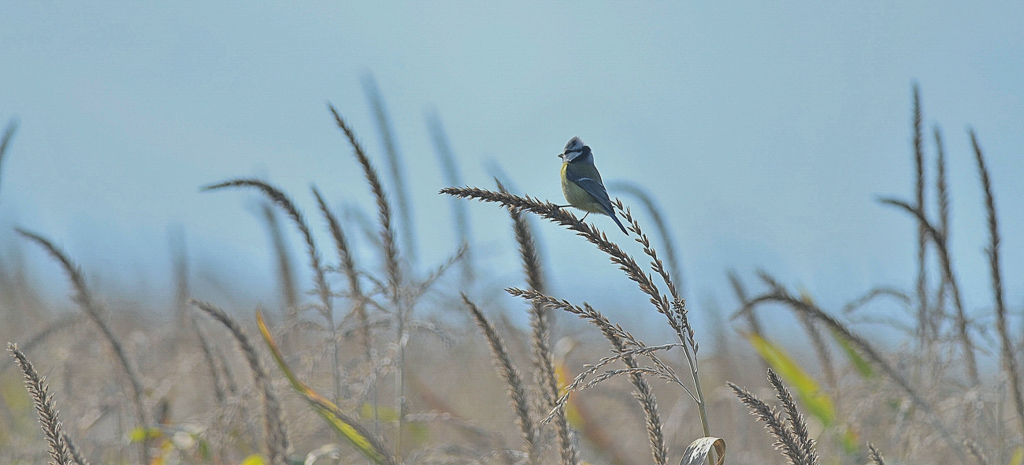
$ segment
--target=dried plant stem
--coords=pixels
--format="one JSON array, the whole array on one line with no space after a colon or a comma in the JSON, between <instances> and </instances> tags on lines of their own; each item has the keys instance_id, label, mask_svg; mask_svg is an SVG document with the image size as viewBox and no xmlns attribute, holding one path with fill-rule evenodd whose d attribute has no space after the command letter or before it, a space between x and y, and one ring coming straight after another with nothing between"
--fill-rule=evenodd
<instances>
[{"instance_id":1,"label":"dried plant stem","mask_svg":"<svg viewBox=\"0 0 1024 465\"><path fill-rule=\"evenodd\" d=\"M929 222L922 211L901 200L888 198L881 198L880 203L897 207L915 216L919 223L923 225L936 245L944 274L950 284L950 288L957 313L956 317L957 335L961 345L967 367L967 374L973 385L980 385L980 377L975 354L974 345L969 332L969 325L960 292L958 283L954 274L952 262L947 243L946 237L933 226Z\"/></svg>"},{"instance_id":2,"label":"dried plant stem","mask_svg":"<svg viewBox=\"0 0 1024 465\"><path fill-rule=\"evenodd\" d=\"M110 346L129 382L131 398L138 428L148 428L150 424L147 412L143 405L143 390L141 378L124 348L110 326L100 304L94 300L86 285L80 270L68 257L66 253L47 239L37 234L16 227L19 234L43 247L52 257L58 261L68 276L76 292L75 300L84 311L97 326ZM140 456L145 463L149 463L149 454L147 441L142 441L139 445Z\"/></svg>"},{"instance_id":3,"label":"dried plant stem","mask_svg":"<svg viewBox=\"0 0 1024 465\"><path fill-rule=\"evenodd\" d=\"M206 302L192 299L191 303L225 326L235 338L253 373L254 382L260 391L261 397L265 412L264 417L265 451L272 465L287 465L287 452L290 447L282 417L280 405L268 375L261 362L257 352L243 328L220 308Z\"/></svg>"},{"instance_id":4,"label":"dried plant stem","mask_svg":"<svg viewBox=\"0 0 1024 465\"><path fill-rule=\"evenodd\" d=\"M176 330L178 334L178 340L182 340L192 323L188 303L190 293L189 284L189 263L184 234L179 228L170 237L175 293L175 310L178 323Z\"/></svg>"},{"instance_id":5,"label":"dried plant stem","mask_svg":"<svg viewBox=\"0 0 1024 465\"><path fill-rule=\"evenodd\" d=\"M738 313L744 316L748 323L751 332L759 337L764 338L762 326L755 313L749 308L749 297L741 280L735 271L729 271L728 278L735 294L740 303L740 309Z\"/></svg>"},{"instance_id":6,"label":"dried plant stem","mask_svg":"<svg viewBox=\"0 0 1024 465\"><path fill-rule=\"evenodd\" d=\"M461 294L463 302L474 318L478 326L484 334L492 350L495 367L506 383L521 433L526 443L525 451L528 463L533 464L540 463L538 455L539 443L536 430L531 415L525 386L518 371L513 364L505 348L504 343L494 327L486 318L479 308L464 293Z\"/></svg>"},{"instance_id":7,"label":"dried plant stem","mask_svg":"<svg viewBox=\"0 0 1024 465\"><path fill-rule=\"evenodd\" d=\"M667 463L668 452L665 444L660 415L658 411L656 399L647 381L642 375L631 346L641 349L646 348L640 341L588 305L581 307L572 304L532 290L526 291L514 288L509 288L505 290L512 295L530 300L535 305L563 310L575 315L595 325L612 345L614 351L628 367L627 372L634 387L634 395L640 404L645 414L646 425L652 453L655 463L662 464ZM569 387L555 405L561 405L573 389ZM697 398L687 387L677 380L675 380L696 402ZM663 371L672 372L669 368L651 356Z\"/></svg>"},{"instance_id":8,"label":"dried plant stem","mask_svg":"<svg viewBox=\"0 0 1024 465\"><path fill-rule=\"evenodd\" d=\"M359 322L358 328L365 358L367 365L373 367L374 372L373 381L378 378L378 367L373 363L371 330L367 308L368 298L363 291L353 257L351 253L346 235L335 215L331 212L319 191L314 186L313 191L317 201L319 209L326 220L334 240L338 255L340 269L347 279L349 290L349 296L353 303L353 310ZM375 434L379 428L378 399L378 392L375 380L371 385L371 399L373 403Z\"/></svg>"},{"instance_id":9,"label":"dried plant stem","mask_svg":"<svg viewBox=\"0 0 1024 465\"><path fill-rule=\"evenodd\" d=\"M518 210L509 210L510 216L513 221L513 228L517 244L519 245L519 250L527 283L530 289L541 293L545 292L546 284L533 232L527 219ZM500 192L508 194L505 186L495 177Z\"/></svg>"},{"instance_id":10,"label":"dried plant stem","mask_svg":"<svg viewBox=\"0 0 1024 465\"><path fill-rule=\"evenodd\" d=\"M1004 303L999 251L1000 239L993 191L981 148L978 143L975 133L971 129L970 136L985 197L987 220L990 238L990 243L987 249L992 280L992 285L997 321L997 330L1001 344L1001 364L1008 377L1022 434L1024 434L1024 399L1021 387L1019 370L1015 356L1014 344L1010 337L1007 325L1007 310Z\"/></svg>"},{"instance_id":11,"label":"dried plant stem","mask_svg":"<svg viewBox=\"0 0 1024 465\"><path fill-rule=\"evenodd\" d=\"M938 211L939 219L938 230L948 242L950 235L949 217L950 201L947 183L945 150L940 130L936 127L934 133L937 154L936 165L937 176L936 181L936 194L938 202ZM947 276L943 272L936 298L936 303L930 319L929 339L933 340L938 338L940 322L944 313L946 291L951 285Z\"/></svg>"},{"instance_id":12,"label":"dried plant stem","mask_svg":"<svg viewBox=\"0 0 1024 465\"><path fill-rule=\"evenodd\" d=\"M706 402L700 380L699 371L696 357L699 347L695 339L695 333L688 321L688 312L685 306L685 301L680 294L663 262L659 258L656 251L651 245L648 237L642 230L639 222L633 218L629 209L624 208L620 200L615 200L616 206L623 212L625 221L630 225L629 229L635 232L636 236L634 240L642 246L644 252L651 260L650 264L653 271L659 275L672 296L672 308L673 312L665 314L669 324L675 331L686 358L692 381L703 432L705 437L712 437L706 406Z\"/></svg>"},{"instance_id":13,"label":"dried plant stem","mask_svg":"<svg viewBox=\"0 0 1024 465\"><path fill-rule=\"evenodd\" d=\"M554 422L559 444L562 465L579 463L578 451L572 439L572 434L563 408L556 405L559 394L558 379L554 368L553 355L550 348L550 335L549 314L547 310L540 305L532 304L530 317L532 330L531 346L534 364L545 408L555 410Z\"/></svg>"},{"instance_id":14,"label":"dried plant stem","mask_svg":"<svg viewBox=\"0 0 1024 465\"><path fill-rule=\"evenodd\" d=\"M906 379L903 375L892 366L877 350L861 337L850 330L844 325L813 304L792 296L783 288L775 284L770 284L773 288L767 293L756 297L751 300L751 305L755 306L768 302L774 302L783 304L798 312L807 314L819 321L848 341L861 352L896 384L900 389L904 391L914 404L924 412L930 421L950 447L962 461L966 461L966 456L958 443L935 411Z\"/></svg>"},{"instance_id":15,"label":"dried plant stem","mask_svg":"<svg viewBox=\"0 0 1024 465\"><path fill-rule=\"evenodd\" d=\"M873 445L869 443L868 445L870 458L875 465L885 465L884 461L880 453Z\"/></svg>"},{"instance_id":16,"label":"dried plant stem","mask_svg":"<svg viewBox=\"0 0 1024 465\"><path fill-rule=\"evenodd\" d=\"M728 384L743 404L747 405L751 412L760 422L764 423L765 427L776 440L775 445L776 449L781 451L792 465L812 465L816 463L806 456L805 449L801 446L799 438L787 425L781 414L774 408L750 392L729 381Z\"/></svg>"},{"instance_id":17,"label":"dried plant stem","mask_svg":"<svg viewBox=\"0 0 1024 465\"><path fill-rule=\"evenodd\" d=\"M302 214L283 191L265 182L254 179L236 179L204 187L204 190L214 190L233 187L254 188L259 190L270 200L284 210L290 217L304 239L310 262L310 266L314 273L314 288L320 300L319 311L327 324L333 359L332 370L334 385L334 399L338 400L341 396L342 386L340 368L340 354L339 340L333 314L333 295L322 265L320 255L314 239Z\"/></svg>"},{"instance_id":18,"label":"dried plant stem","mask_svg":"<svg viewBox=\"0 0 1024 465\"><path fill-rule=\"evenodd\" d=\"M66 445L71 458L73 463L77 465L90 465L90 463L80 452L74 444L70 437L66 432L62 432L62 437Z\"/></svg>"},{"instance_id":19,"label":"dried plant stem","mask_svg":"<svg viewBox=\"0 0 1024 465\"><path fill-rule=\"evenodd\" d=\"M618 245L612 242L597 228L581 221L572 214L549 202L541 202L527 196L523 197L476 188L449 188L442 189L442 193L461 198L471 198L479 200L498 203L511 211L529 211L576 232L608 255L612 262L620 267L632 281L638 284L641 291L647 294L658 312L664 315L684 346L684 352L689 362L697 393L698 405L705 436L711 436L694 357L697 349L692 331L687 322L684 302L679 296L662 262L658 258L648 240L628 211L624 211L627 220L640 238L636 239L644 246L645 253L652 258L652 267L663 279L673 297L672 303L666 296L661 294L653 280L630 255L626 254ZM616 202L619 209L623 210L621 202ZM659 451L655 447L653 453L657 455Z\"/></svg>"},{"instance_id":20,"label":"dried plant stem","mask_svg":"<svg viewBox=\"0 0 1024 465\"><path fill-rule=\"evenodd\" d=\"M775 371L769 369L767 372L769 381L775 390L778 398L782 403L793 432L802 451L802 455L808 463L818 463L818 456L815 449L815 442L810 436L804 416L799 413L796 404L789 391L783 384L781 379Z\"/></svg>"},{"instance_id":21,"label":"dried plant stem","mask_svg":"<svg viewBox=\"0 0 1024 465\"><path fill-rule=\"evenodd\" d=\"M32 364L14 343L8 343L7 349L23 372L27 389L33 401L41 427L46 438L50 456L57 465L69 465L73 464L68 447L67 438L64 434L63 429L53 395L49 393L45 381L35 370Z\"/></svg>"},{"instance_id":22,"label":"dried plant stem","mask_svg":"<svg viewBox=\"0 0 1024 465\"><path fill-rule=\"evenodd\" d=\"M441 190L441 193L461 198L468 198L498 203L510 210L531 212L571 230L596 246L603 252L607 254L613 263L626 273L627 277L636 283L642 292L648 295L656 310L667 318L677 333L682 333L683 329L679 325L672 305L667 298L660 293L657 286L652 279L634 259L623 251L618 245L610 241L605 234L590 224L580 221L575 215L549 202L541 202L528 196L522 197L506 193L495 192L484 189L468 187L464 188L447 187Z\"/></svg>"},{"instance_id":23,"label":"dried plant stem","mask_svg":"<svg viewBox=\"0 0 1024 465\"><path fill-rule=\"evenodd\" d=\"M371 344L369 323L366 308L367 297L363 292L355 262L350 250L347 237L337 218L331 211L319 190L313 187L313 192L318 204L321 213L327 222L336 246L339 262L339 267L348 282L349 296L354 301L353 310L359 320L363 347L368 361L370 356Z\"/></svg>"},{"instance_id":24,"label":"dried plant stem","mask_svg":"<svg viewBox=\"0 0 1024 465\"><path fill-rule=\"evenodd\" d=\"M563 406L559 406L557 402L559 394L558 380L554 366L553 355L550 349L550 331L547 312L543 309L534 304L531 309L532 343L533 358L539 376L538 381L546 409L555 409L554 424L559 443L561 465L574 465L579 463L579 452L573 440L571 431Z\"/></svg>"},{"instance_id":25,"label":"dried plant stem","mask_svg":"<svg viewBox=\"0 0 1024 465\"><path fill-rule=\"evenodd\" d=\"M386 292L396 319L396 345L395 376L396 412L398 420L395 451L401 458L405 417L405 347L407 342L406 325L408 309L402 295L403 281L401 265L392 219L392 209L378 174L352 130L330 103L329 108L337 125L343 132L352 147L357 160L362 167L367 181L376 200L378 211L379 231L380 243L383 248L387 281Z\"/></svg>"},{"instance_id":26,"label":"dried plant stem","mask_svg":"<svg viewBox=\"0 0 1024 465\"><path fill-rule=\"evenodd\" d=\"M918 274L917 278L918 312L918 334L923 348L927 337L926 329L928 325L929 309L926 264L927 244L927 234L925 222L919 220L918 229L918 252L917 256ZM913 87L913 143L915 166L915 207L924 215L925 210L924 203L924 188L925 184L924 175L922 126L922 114L919 88L916 82Z\"/></svg>"},{"instance_id":27,"label":"dried plant stem","mask_svg":"<svg viewBox=\"0 0 1024 465\"><path fill-rule=\"evenodd\" d=\"M674 239L658 205L649 192L636 183L620 181L608 184L609 189L615 191L621 191L631 195L641 202L650 215L656 229L661 238L666 254L666 260L674 280L678 283L677 288L685 289L682 271L676 250Z\"/></svg>"},{"instance_id":28,"label":"dried plant stem","mask_svg":"<svg viewBox=\"0 0 1024 465\"><path fill-rule=\"evenodd\" d=\"M410 199L407 191L402 159L398 150L391 128L390 119L386 110L381 92L372 75L367 74L363 80L364 90L373 110L387 157L387 163L396 195L406 253L409 261L414 265L417 261L417 249L414 232L414 222Z\"/></svg>"},{"instance_id":29,"label":"dried plant stem","mask_svg":"<svg viewBox=\"0 0 1024 465\"><path fill-rule=\"evenodd\" d=\"M556 403L560 393L551 347L552 312L546 307L536 302L531 302L530 312L531 338L531 349L535 375L541 391L545 409L556 409ZM510 210L516 240L519 245L519 250L527 283L530 289L539 293L544 293L545 283L533 237L528 224L520 211ZM577 449L572 439L571 431L563 409L557 409L557 414L554 422L559 441L562 464L579 462ZM503 185L498 181L499 191L507 193Z\"/></svg>"},{"instance_id":30,"label":"dried plant stem","mask_svg":"<svg viewBox=\"0 0 1024 465\"><path fill-rule=\"evenodd\" d=\"M12 118L8 123L5 129L2 137L0 137L0 168L2 166L8 146L18 128L18 120Z\"/></svg>"},{"instance_id":31,"label":"dried plant stem","mask_svg":"<svg viewBox=\"0 0 1024 465\"><path fill-rule=\"evenodd\" d=\"M211 373L215 395L219 405L225 405L227 398L221 374L221 370L218 367L217 359L214 354L214 350L212 346L204 333L197 323L195 316L195 312L189 312L192 327L200 343L200 347Z\"/></svg>"},{"instance_id":32,"label":"dried plant stem","mask_svg":"<svg viewBox=\"0 0 1024 465\"><path fill-rule=\"evenodd\" d=\"M798 319L810 338L824 375L826 383L834 393L836 390L836 375L832 366L831 353L821 332L810 317L804 314L799 314Z\"/></svg>"},{"instance_id":33,"label":"dried plant stem","mask_svg":"<svg viewBox=\"0 0 1024 465\"><path fill-rule=\"evenodd\" d=\"M452 186L462 184L461 178L453 152L439 115L435 112L430 112L427 117L427 125L447 184ZM470 286L474 279L472 248L472 241L467 207L462 203L452 198L453 220L459 244L467 244L467 250L461 263L462 281L465 286Z\"/></svg>"},{"instance_id":34,"label":"dried plant stem","mask_svg":"<svg viewBox=\"0 0 1024 465\"><path fill-rule=\"evenodd\" d=\"M297 321L299 309L299 299L296 287L291 255L288 250L286 242L275 212L271 205L264 202L261 206L261 211L271 237L271 241L275 254L282 295L286 313L285 318L289 325L293 325Z\"/></svg>"},{"instance_id":35,"label":"dried plant stem","mask_svg":"<svg viewBox=\"0 0 1024 465\"><path fill-rule=\"evenodd\" d=\"M901 302L909 306L913 300L905 293L895 288L882 286L873 288L863 294L859 297L847 303L840 312L842 314L849 314L854 312L863 306L879 297L888 296Z\"/></svg>"}]
</instances>

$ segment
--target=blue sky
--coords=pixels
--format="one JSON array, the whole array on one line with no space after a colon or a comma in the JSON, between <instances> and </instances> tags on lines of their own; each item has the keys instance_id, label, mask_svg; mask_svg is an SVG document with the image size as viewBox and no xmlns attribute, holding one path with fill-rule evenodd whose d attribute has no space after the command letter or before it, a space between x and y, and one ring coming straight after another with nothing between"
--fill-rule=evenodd
<instances>
[{"instance_id":1,"label":"blue sky","mask_svg":"<svg viewBox=\"0 0 1024 465\"><path fill-rule=\"evenodd\" d=\"M440 115L467 184L491 187L488 164L499 163L522 193L561 202L556 154L571 136L581 136L593 149L604 179L640 182L656 197L677 237L691 306L733 307L724 272L733 268L753 283L753 270L763 267L834 308L881 283L913 289L915 227L905 215L876 204L878 195L912 196L911 84L921 83L929 158L934 159L931 126L944 129L953 198L952 248L969 307L980 312L989 307L983 203L965 128L975 127L988 159L1000 214L1008 304L1020 310L1024 272L1024 184L1024 89L1024 3L977 4L936 2L795 2L755 6L745 3L516 3L502 6L452 2L349 2L260 5L200 2L140 3L3 2L0 8L0 119L19 118L21 126L2 169L0 235L10 257L15 224L40 232L66 247L101 288L170 300L168 230L184 230L195 267L251 287L258 298L271 299L273 269L266 234L253 212L253 196L240 192L200 193L199 186L237 176L260 176L286 189L316 222L309 185L314 182L335 205L372 206L357 166L325 107L329 100L348 118L375 159L383 164L383 150L359 80L372 72L386 100L410 182L423 269L452 253L450 202L436 193L444 185L425 120L432 111ZM540 230L557 295L624 311L645 307L642 298L597 251L566 232L545 224ZM470 205L478 260L490 271L481 286L497 289L520 282L507 215L492 206ZM63 287L56 269L31 252L34 273ZM590 217L611 234L618 234L608 218Z\"/></svg>"}]
</instances>

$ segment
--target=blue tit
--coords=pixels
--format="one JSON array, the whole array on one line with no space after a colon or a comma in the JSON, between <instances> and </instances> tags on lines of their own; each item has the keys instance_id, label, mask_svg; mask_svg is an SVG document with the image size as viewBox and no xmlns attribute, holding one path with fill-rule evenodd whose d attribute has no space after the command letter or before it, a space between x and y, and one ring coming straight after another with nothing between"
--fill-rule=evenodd
<instances>
[{"instance_id":1,"label":"blue tit","mask_svg":"<svg viewBox=\"0 0 1024 465\"><path fill-rule=\"evenodd\" d=\"M589 213L597 213L609 215L624 233L628 235L627 231L616 217L608 194L596 167L591 149L579 137L573 137L558 156L562 159L561 178L562 189L565 197L571 206Z\"/></svg>"}]
</instances>

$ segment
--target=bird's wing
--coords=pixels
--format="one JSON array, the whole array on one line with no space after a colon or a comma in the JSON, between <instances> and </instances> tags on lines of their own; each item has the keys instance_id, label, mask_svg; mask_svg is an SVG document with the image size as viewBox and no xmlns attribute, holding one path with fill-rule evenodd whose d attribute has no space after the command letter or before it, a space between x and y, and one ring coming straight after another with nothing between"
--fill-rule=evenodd
<instances>
[{"instance_id":1,"label":"bird's wing","mask_svg":"<svg viewBox=\"0 0 1024 465\"><path fill-rule=\"evenodd\" d=\"M590 178L583 177L571 180L582 188L596 200L600 203L606 214L613 219L617 226L621 229L624 234L628 234L626 229L619 220L614 212L610 199L603 184Z\"/></svg>"},{"instance_id":2,"label":"bird's wing","mask_svg":"<svg viewBox=\"0 0 1024 465\"><path fill-rule=\"evenodd\" d=\"M609 216L614 216L610 199L605 188L601 182L587 177L579 177L577 178L569 177L569 180L575 183L582 188L596 200L601 204L601 206Z\"/></svg>"}]
</instances>

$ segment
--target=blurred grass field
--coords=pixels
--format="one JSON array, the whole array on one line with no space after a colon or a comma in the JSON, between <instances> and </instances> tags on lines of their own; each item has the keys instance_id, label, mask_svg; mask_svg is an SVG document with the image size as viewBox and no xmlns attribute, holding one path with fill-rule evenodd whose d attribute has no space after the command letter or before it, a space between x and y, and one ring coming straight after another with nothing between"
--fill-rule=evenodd
<instances>
[{"instance_id":1,"label":"blurred grass field","mask_svg":"<svg viewBox=\"0 0 1024 465\"><path fill-rule=\"evenodd\" d=\"M571 211L494 185L463 187L440 124L431 125L433 135L457 218L451 230L464 246L426 271L410 266L416 243L406 191L401 159L389 143L384 153L366 153L353 129L331 108L375 201L360 216L342 215L313 187L316 204L298 206L287 193L260 179L211 180L209 196L241 190L262 200L261 216L274 247L251 252L275 256L279 301L238 309L231 302L247 300L245 288L226 289L238 299L194 294L196 280L184 240L175 250L175 308L123 308L118 296L96 294L88 271L75 265L76 251L60 248L61 239L27 226L0 234L20 236L17 248L41 247L64 273L71 298L65 307L52 308L44 291L55 286L28 272L18 250L6 252L0 270L0 338L14 344L0 367L0 463L274 463L709 463L940 463L1021 464L1024 459L1024 404L1021 391L1021 310L1004 301L999 250L999 231L996 198L980 142L971 137L973 156L986 199L988 237L971 238L986 250L991 266L991 302L978 309L964 307L954 258L948 248L949 203L941 132L925 134L915 87L913 197L878 201L920 226L906 246L918 249L919 267L915 288L874 287L844 308L819 308L814 297L762 270L738 270L730 276L733 288L716 290L721 309L696 308L680 294L682 276L724 271L689 269L676 256L671 229L662 218L657 194L627 183L613 189L628 196L619 205L631 235L601 232L612 223L592 215L585 224ZM613 313L548 294L547 276L553 271L537 252L536 221L552 221L578 237L578 248L596 248L623 272L622 290L637 286L645 296L630 311L659 313L668 331L649 331L605 316ZM472 258L479 250L465 218L468 200L483 201L509 217L521 262L507 265L522 270L521 278L498 284ZM385 142L393 132L376 86L366 85ZM712 331L696 333L688 321L689 312L721 312ZM779 340L766 331L779 311L792 315L798 323ZM4 134L0 157L18 156L13 122ZM371 244L375 261L353 252L356 243ZM285 243L299 236L304 250L295 255ZM935 138L936 154L923 151L923 138ZM671 334L667 340L645 340L646 334ZM513 294L513 305L495 296Z\"/></svg>"}]
</instances>

